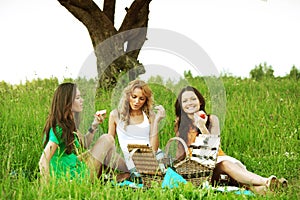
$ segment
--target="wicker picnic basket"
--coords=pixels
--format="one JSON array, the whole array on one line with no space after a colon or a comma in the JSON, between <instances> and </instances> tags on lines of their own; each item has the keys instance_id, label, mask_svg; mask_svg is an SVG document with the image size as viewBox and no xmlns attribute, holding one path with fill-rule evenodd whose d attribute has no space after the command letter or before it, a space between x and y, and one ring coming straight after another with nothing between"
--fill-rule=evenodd
<instances>
[{"instance_id":1,"label":"wicker picnic basket","mask_svg":"<svg viewBox=\"0 0 300 200\"><path fill-rule=\"evenodd\" d=\"M151 187L154 182L158 183L159 184L162 182L164 173L160 168L154 152L153 153L152 147L148 145L134 144L128 144L127 148L130 153L131 156L137 170L142 176L144 186L147 187Z\"/></svg>"},{"instance_id":2,"label":"wicker picnic basket","mask_svg":"<svg viewBox=\"0 0 300 200\"><path fill-rule=\"evenodd\" d=\"M213 170L210 168L206 167L195 161L190 159L191 158L186 158L186 159L182 161L177 163L174 167L177 173L179 174L188 181L192 183L193 185L198 186L202 185L203 182L212 180L211 179Z\"/></svg>"},{"instance_id":3,"label":"wicker picnic basket","mask_svg":"<svg viewBox=\"0 0 300 200\"><path fill-rule=\"evenodd\" d=\"M198 186L202 185L202 183L206 181L210 181L212 176L213 170L215 166L217 153L219 144L219 137L210 136L208 141L212 141L211 143L205 146L193 147L188 148L186 144L182 138L177 137L171 138L167 144L166 149L166 154L168 154L168 145L173 141L179 142L183 145L185 152L186 157L182 161L173 161L173 167L176 171L179 174L188 181L192 183L193 185ZM193 153L197 153L202 147L202 150L199 155Z\"/></svg>"},{"instance_id":4,"label":"wicker picnic basket","mask_svg":"<svg viewBox=\"0 0 300 200\"><path fill-rule=\"evenodd\" d=\"M145 187L151 187L152 183L155 182L161 184L163 180L165 171L164 171L167 167L171 167L179 174L188 181L189 181L196 186L200 186L205 181L210 181L216 161L216 157L219 145L219 137L211 136L206 136L207 144L208 145L196 146L188 148L186 144L182 138L178 137L174 137L169 140L166 145L165 150L164 157L158 162L154 153L151 146L147 145L135 144L128 144L128 149L132 157L132 159L138 172L142 175L143 182ZM179 146L178 142L182 144L184 148L186 157L182 160L178 161L174 157L170 156L170 147L172 143L176 142L175 146ZM163 167L160 165L163 164Z\"/></svg>"}]
</instances>

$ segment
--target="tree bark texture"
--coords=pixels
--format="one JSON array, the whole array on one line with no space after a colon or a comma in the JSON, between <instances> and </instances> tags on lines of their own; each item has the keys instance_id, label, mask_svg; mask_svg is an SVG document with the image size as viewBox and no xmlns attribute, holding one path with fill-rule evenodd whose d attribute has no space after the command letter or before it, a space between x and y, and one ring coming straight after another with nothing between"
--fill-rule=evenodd
<instances>
[{"instance_id":1,"label":"tree bark texture","mask_svg":"<svg viewBox=\"0 0 300 200\"><path fill-rule=\"evenodd\" d=\"M98 87L105 89L112 89L117 83L119 75L124 74L128 74L128 79L131 80L135 79L139 75L145 73L144 67L138 60L139 53L146 39L147 29L148 25L149 7L151 0L134 0L130 7L125 9L127 12L118 31L114 26L115 6L117 0L104 0L103 5L103 10L92 0L58 0L60 4L66 8L72 15L85 25L89 33L97 60L98 79L99 83Z\"/></svg>"}]
</instances>

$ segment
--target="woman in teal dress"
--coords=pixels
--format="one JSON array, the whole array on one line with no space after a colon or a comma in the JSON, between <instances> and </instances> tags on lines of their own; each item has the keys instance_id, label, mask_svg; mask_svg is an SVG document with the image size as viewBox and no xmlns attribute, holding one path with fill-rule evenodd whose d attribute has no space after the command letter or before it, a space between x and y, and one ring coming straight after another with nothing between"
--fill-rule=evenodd
<instances>
[{"instance_id":1,"label":"woman in teal dress","mask_svg":"<svg viewBox=\"0 0 300 200\"><path fill-rule=\"evenodd\" d=\"M44 128L44 149L39 162L40 173L46 180L51 176L70 179L90 177L92 179L95 177L99 177L102 172L103 165L127 173L128 170L124 161L116 152L114 139L111 135L103 134L90 149L90 145L94 137L94 134L99 124L103 122L105 115L95 115L91 126L86 134L81 134L78 129L79 123L79 114L83 109L83 99L76 84L72 83L61 83L55 91L50 112Z\"/></svg>"}]
</instances>

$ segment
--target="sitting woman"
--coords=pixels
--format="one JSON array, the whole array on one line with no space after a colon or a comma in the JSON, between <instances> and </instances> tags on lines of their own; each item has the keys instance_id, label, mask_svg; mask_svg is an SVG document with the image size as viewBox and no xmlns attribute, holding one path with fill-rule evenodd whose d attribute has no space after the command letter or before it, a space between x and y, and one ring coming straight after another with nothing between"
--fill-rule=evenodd
<instances>
[{"instance_id":1,"label":"sitting woman","mask_svg":"<svg viewBox=\"0 0 300 200\"><path fill-rule=\"evenodd\" d=\"M51 175L57 178L64 178L72 180L76 178L90 178L93 180L95 176L100 176L103 165L115 169L128 173L128 171L124 160L116 153L114 143L115 143L114 138L107 134L101 136L90 150L84 151L86 149L90 146L99 123L103 122L105 116L95 116L91 126L86 135L81 134L78 129L79 125L79 113L81 113L83 109L83 100L76 84L72 83L61 83L55 91L50 112L44 128L44 149L39 162L40 173L46 182Z\"/></svg>"},{"instance_id":2,"label":"sitting woman","mask_svg":"<svg viewBox=\"0 0 300 200\"><path fill-rule=\"evenodd\" d=\"M123 95L119 103L118 109L115 109L110 112L109 121L109 127L108 134L115 138L117 133L119 143L125 158L126 164L130 172L131 176L131 180L140 183L142 182L140 175L137 171L133 162L133 161L130 157L127 147L128 144L147 144L151 146L154 152L157 152L159 146L158 127L159 122L165 117L165 112L164 108L160 105L155 107L157 111L156 115L152 109L154 101L152 92L148 85L144 81L140 80L134 80L129 83L127 87L123 91Z\"/></svg>"},{"instance_id":3,"label":"sitting woman","mask_svg":"<svg viewBox=\"0 0 300 200\"><path fill-rule=\"evenodd\" d=\"M205 115L204 119L200 117L195 113L201 111L205 112L205 100L201 93L195 88L190 86L186 86L188 87L183 88L179 94L175 104L175 110L176 116L175 127L176 135L182 138L186 143L188 147L195 141L196 137L200 134L211 134L220 135L220 131L219 122L217 116L213 115ZM260 176L247 170L245 166L238 160L225 154L220 148L219 150L216 165L213 173L212 180L213 184L218 183L221 174L226 174L237 183L242 186L249 188L255 192L260 193L265 193L269 189L279 183L276 177L273 175L268 178ZM186 156L183 148L179 144L178 152L179 150L179 157L183 158ZM281 180L286 181L285 178Z\"/></svg>"}]
</instances>

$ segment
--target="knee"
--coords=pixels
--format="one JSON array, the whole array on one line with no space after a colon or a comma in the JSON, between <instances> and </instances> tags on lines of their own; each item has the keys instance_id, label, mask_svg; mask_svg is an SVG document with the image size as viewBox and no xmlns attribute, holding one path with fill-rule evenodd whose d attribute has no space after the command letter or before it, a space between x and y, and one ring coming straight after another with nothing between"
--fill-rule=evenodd
<instances>
[{"instance_id":1,"label":"knee","mask_svg":"<svg viewBox=\"0 0 300 200\"><path fill-rule=\"evenodd\" d=\"M102 134L98 140L101 141L105 142L105 144L114 144L115 142L114 137L112 135L108 134L103 134L103 136Z\"/></svg>"},{"instance_id":2,"label":"knee","mask_svg":"<svg viewBox=\"0 0 300 200\"><path fill-rule=\"evenodd\" d=\"M98 139L91 150L92 156L93 154L95 158L95 155L101 155L101 152L106 152L105 154L112 149L115 148L115 142L114 137L108 134L102 134ZM100 158L101 162L103 161Z\"/></svg>"},{"instance_id":3,"label":"knee","mask_svg":"<svg viewBox=\"0 0 300 200\"><path fill-rule=\"evenodd\" d=\"M231 162L226 160L223 161L217 164L217 168L221 171L224 172L228 172L230 169Z\"/></svg>"}]
</instances>

